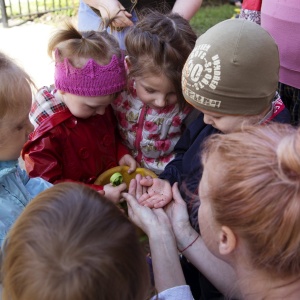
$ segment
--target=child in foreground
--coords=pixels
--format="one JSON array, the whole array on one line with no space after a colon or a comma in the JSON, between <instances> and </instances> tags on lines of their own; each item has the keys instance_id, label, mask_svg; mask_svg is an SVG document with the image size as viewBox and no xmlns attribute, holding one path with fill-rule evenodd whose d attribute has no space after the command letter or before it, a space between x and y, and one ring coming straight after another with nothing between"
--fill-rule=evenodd
<instances>
[{"instance_id":1,"label":"child in foreground","mask_svg":"<svg viewBox=\"0 0 300 300\"><path fill-rule=\"evenodd\" d=\"M27 73L23 70L7 56L0 52L0 141L0 236L0 248L5 237L10 228L30 200L42 191L53 185L41 178L29 178L25 171L20 169L18 161L22 148L33 128L28 117L32 101L32 93L31 86L34 85Z\"/></svg>"},{"instance_id":2,"label":"child in foreground","mask_svg":"<svg viewBox=\"0 0 300 300\"><path fill-rule=\"evenodd\" d=\"M186 103L182 94L181 83L181 76L183 67L186 60L193 48L196 40L196 36L188 22L178 14L172 13L165 15L158 12L150 12L129 30L125 39L125 43L128 55L126 61L129 73L129 86L112 104L117 116L120 132L126 146L130 149L133 156L141 166L151 170L157 174L161 173L168 162L174 158L173 150L184 129L184 122L192 107Z\"/></svg>"},{"instance_id":3,"label":"child in foreground","mask_svg":"<svg viewBox=\"0 0 300 300\"><path fill-rule=\"evenodd\" d=\"M119 165L126 165L130 167L129 172L135 171L136 162L118 138L116 123L110 104L124 88L126 84L126 76L123 56L116 39L105 31L101 32L91 31L79 33L73 26L68 25L66 29L58 31L49 42L48 49L49 55L54 55L55 63L55 87L43 87L37 94L30 113L30 118L35 128L24 148L22 154L28 172L31 177L39 176L53 183L65 181L73 181L85 183L98 190L104 190L114 202L120 199L120 193L127 188L125 183L114 188L110 183L102 187L93 184L96 178L106 170Z\"/></svg>"},{"instance_id":4,"label":"child in foreground","mask_svg":"<svg viewBox=\"0 0 300 300\"><path fill-rule=\"evenodd\" d=\"M2 268L3 290L3 300L23 300L27 299L50 300L94 300L98 299L121 300L145 300L150 298L151 286L149 272L144 251L139 241L135 227L122 212L110 201L89 187L75 183L59 183L38 196L28 205L15 224L9 234L3 250L3 264Z\"/></svg>"}]
</instances>

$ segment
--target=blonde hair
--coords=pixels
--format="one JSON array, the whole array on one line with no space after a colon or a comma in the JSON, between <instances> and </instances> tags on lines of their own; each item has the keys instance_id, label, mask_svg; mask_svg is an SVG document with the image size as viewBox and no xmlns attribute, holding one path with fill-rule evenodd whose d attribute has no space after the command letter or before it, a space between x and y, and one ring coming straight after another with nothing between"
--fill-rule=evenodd
<instances>
[{"instance_id":1,"label":"blonde hair","mask_svg":"<svg viewBox=\"0 0 300 300\"><path fill-rule=\"evenodd\" d=\"M144 252L138 239L135 227L128 219L115 205L95 191L83 185L75 183L60 183L43 192L30 202L12 228L7 237L7 242L4 248L4 258L2 270L3 282L3 300L23 300L27 299L50 300L94 300L99 299L106 300L142 300L147 298L150 287L149 273Z\"/></svg>"},{"instance_id":2,"label":"blonde hair","mask_svg":"<svg viewBox=\"0 0 300 300\"><path fill-rule=\"evenodd\" d=\"M57 49L60 55L60 61L67 57L74 67L79 68L83 67L87 61L82 61L79 59L85 59L87 60L91 58L95 60L98 64L107 65L111 61L113 54L120 58L123 56L118 43L115 37L105 31L87 31L79 32L71 23L66 23L66 28L55 32L51 38L48 45L48 54L51 58L53 56L53 52Z\"/></svg>"},{"instance_id":3,"label":"blonde hair","mask_svg":"<svg viewBox=\"0 0 300 300\"><path fill-rule=\"evenodd\" d=\"M0 52L0 108L0 121L5 115L16 113L21 109L25 109L28 105L28 101L32 101L32 94L31 87L34 87L34 83L28 74L10 58L5 54Z\"/></svg>"},{"instance_id":4,"label":"blonde hair","mask_svg":"<svg viewBox=\"0 0 300 300\"><path fill-rule=\"evenodd\" d=\"M300 149L300 130L288 125L274 123L269 125L246 127L240 132L223 135L221 134L211 136L205 143L202 159L204 164L210 155L215 154L217 168L222 171L218 180L218 184L211 186L207 196L212 204L215 220L220 224L231 228L247 241L251 261L254 267L265 270L276 276L295 275L300 273Z\"/></svg>"}]
</instances>

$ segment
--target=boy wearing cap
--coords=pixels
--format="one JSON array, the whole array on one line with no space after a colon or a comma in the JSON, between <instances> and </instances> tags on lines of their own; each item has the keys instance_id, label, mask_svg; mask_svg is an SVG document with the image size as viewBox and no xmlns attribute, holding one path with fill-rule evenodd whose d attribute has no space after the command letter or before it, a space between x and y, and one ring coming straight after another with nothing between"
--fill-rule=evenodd
<instances>
[{"instance_id":1,"label":"boy wearing cap","mask_svg":"<svg viewBox=\"0 0 300 300\"><path fill-rule=\"evenodd\" d=\"M165 169L160 178L167 179L170 183L179 182L183 198L189 203L191 222L199 231L197 220L197 212L200 203L188 195L187 190L197 196L198 185L202 175L202 169L198 155L200 146L207 136L217 132L228 133L240 130L243 125L265 124L272 121L283 123L290 123L290 115L276 91L278 82L279 62L278 48L272 37L257 24L243 20L227 20L213 27L199 38L185 65L182 76L182 86L185 99L198 110L203 113L189 127L177 144L177 156ZM181 166L178 167L178 160L181 160ZM174 166L179 169L174 173Z\"/></svg>"},{"instance_id":2,"label":"boy wearing cap","mask_svg":"<svg viewBox=\"0 0 300 300\"><path fill-rule=\"evenodd\" d=\"M172 199L159 197L160 202L156 202L157 196L150 191L155 191L159 186L160 194L167 195L172 185L177 181L182 198L187 204L191 224L199 233L199 228L197 215L200 203L198 199L198 188L202 173L201 161L199 157L201 145L209 135L216 133L228 133L240 130L245 125L264 124L271 122L290 123L290 115L276 91L278 82L279 62L278 48L272 37L260 26L252 22L236 19L232 19L218 23L198 38L194 49L188 58L184 67L182 77L183 94L188 102L201 112L197 119L191 123L175 147L176 158L169 163L159 177L164 180L141 179L140 183L148 188L148 194L143 196L143 204L152 207L162 207ZM207 278L214 278L213 283L223 292L228 290L226 279L221 272L214 273L213 268L204 266L211 264L209 261L201 261L195 264ZM215 291L207 286L208 282L201 275L201 297L205 300L216 296ZM180 230L173 228L178 244L183 237L180 234ZM195 260L192 256L186 255L187 259L191 262ZM204 243L200 238L195 243ZM204 289L202 285L207 285Z\"/></svg>"}]
</instances>

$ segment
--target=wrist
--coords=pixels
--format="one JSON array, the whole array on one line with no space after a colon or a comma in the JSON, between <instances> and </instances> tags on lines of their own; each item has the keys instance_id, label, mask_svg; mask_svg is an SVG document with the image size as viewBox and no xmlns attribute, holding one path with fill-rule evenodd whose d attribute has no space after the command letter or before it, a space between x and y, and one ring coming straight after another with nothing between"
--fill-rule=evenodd
<instances>
[{"instance_id":1,"label":"wrist","mask_svg":"<svg viewBox=\"0 0 300 300\"><path fill-rule=\"evenodd\" d=\"M182 250L183 249L184 249L189 245L196 239L200 236L199 235L190 225L186 230L180 231L182 232L178 235L176 235L176 238L177 248Z\"/></svg>"},{"instance_id":2,"label":"wrist","mask_svg":"<svg viewBox=\"0 0 300 300\"><path fill-rule=\"evenodd\" d=\"M152 231L151 229L148 233L148 236L150 243L162 243L160 244L169 243L173 243L175 246L176 248L176 240L173 231L172 232L171 228L158 228L154 229L154 227Z\"/></svg>"},{"instance_id":3,"label":"wrist","mask_svg":"<svg viewBox=\"0 0 300 300\"><path fill-rule=\"evenodd\" d=\"M182 253L188 249L188 248L192 247L195 242L197 241L200 236L200 234L199 234L195 237L196 238L192 240L188 245L181 249L182 248L178 248L178 250L181 254Z\"/></svg>"}]
</instances>

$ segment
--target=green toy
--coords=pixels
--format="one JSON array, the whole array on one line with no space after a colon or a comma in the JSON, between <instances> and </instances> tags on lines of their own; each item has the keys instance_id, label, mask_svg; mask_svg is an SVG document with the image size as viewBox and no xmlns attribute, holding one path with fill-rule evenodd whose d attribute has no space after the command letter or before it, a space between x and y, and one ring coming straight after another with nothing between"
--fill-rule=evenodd
<instances>
[{"instance_id":1,"label":"green toy","mask_svg":"<svg viewBox=\"0 0 300 300\"><path fill-rule=\"evenodd\" d=\"M113 186L117 186L121 184L123 181L123 177L121 173L117 172L113 174L110 178L110 182L111 182Z\"/></svg>"}]
</instances>

